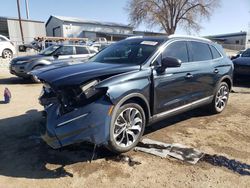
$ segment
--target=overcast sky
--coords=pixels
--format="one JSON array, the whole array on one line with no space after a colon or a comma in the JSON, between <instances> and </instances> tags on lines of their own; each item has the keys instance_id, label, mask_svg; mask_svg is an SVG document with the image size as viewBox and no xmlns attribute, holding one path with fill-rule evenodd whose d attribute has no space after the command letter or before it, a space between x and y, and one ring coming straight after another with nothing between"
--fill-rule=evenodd
<instances>
[{"instance_id":1,"label":"overcast sky","mask_svg":"<svg viewBox=\"0 0 250 188\"><path fill-rule=\"evenodd\" d=\"M46 22L50 15L55 15L77 17L87 19L92 19L100 21L107 21L128 24L128 17L124 9L127 3L127 0L58 0L29 0L30 14L30 19L41 20ZM246 31L250 22L250 0L222 0L221 7L216 10L210 20L206 20L201 23L203 28L198 35L206 35L227 33L243 31ZM4 16L17 17L17 13L16 0L0 0L0 16ZM24 4L25 0L19 0L22 4L22 17L25 18L26 17ZM155 29L148 29L144 26L140 26L140 30L149 30L158 31ZM178 29L177 34L186 34L184 30Z\"/></svg>"}]
</instances>

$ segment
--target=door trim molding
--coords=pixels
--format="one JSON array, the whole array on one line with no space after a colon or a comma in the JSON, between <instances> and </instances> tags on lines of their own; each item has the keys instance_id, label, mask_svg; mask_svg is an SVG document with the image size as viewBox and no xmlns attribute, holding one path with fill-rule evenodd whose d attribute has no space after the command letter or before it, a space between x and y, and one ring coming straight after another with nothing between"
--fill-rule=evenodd
<instances>
[{"instance_id":1,"label":"door trim molding","mask_svg":"<svg viewBox=\"0 0 250 188\"><path fill-rule=\"evenodd\" d=\"M214 96L212 95L213 96L206 97L193 102L187 104L170 110L160 113L157 114L152 117L154 119L156 119L167 116L171 116L173 114L180 112L182 112L188 109L193 107L194 105L195 107L209 102L213 99Z\"/></svg>"}]
</instances>

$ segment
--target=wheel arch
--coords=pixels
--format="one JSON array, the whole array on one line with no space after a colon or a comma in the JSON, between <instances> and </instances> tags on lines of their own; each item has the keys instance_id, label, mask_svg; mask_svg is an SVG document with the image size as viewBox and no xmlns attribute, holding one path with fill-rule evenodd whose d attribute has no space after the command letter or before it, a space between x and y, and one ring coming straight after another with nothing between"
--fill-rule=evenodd
<instances>
[{"instance_id":1,"label":"wheel arch","mask_svg":"<svg viewBox=\"0 0 250 188\"><path fill-rule=\"evenodd\" d=\"M227 76L223 76L217 84L217 88L218 86L221 82L224 82L228 84L229 88L230 92L231 91L233 84L232 78L230 76L226 75Z\"/></svg>"},{"instance_id":2,"label":"wheel arch","mask_svg":"<svg viewBox=\"0 0 250 188\"><path fill-rule=\"evenodd\" d=\"M116 112L119 108L125 104L130 103L128 102L133 102L139 105L143 108L145 115L147 124L149 122L149 118L151 117L150 107L148 102L145 96L139 93L132 93L128 95L127 95L120 100L119 101L115 106L115 107L113 111Z\"/></svg>"}]
</instances>

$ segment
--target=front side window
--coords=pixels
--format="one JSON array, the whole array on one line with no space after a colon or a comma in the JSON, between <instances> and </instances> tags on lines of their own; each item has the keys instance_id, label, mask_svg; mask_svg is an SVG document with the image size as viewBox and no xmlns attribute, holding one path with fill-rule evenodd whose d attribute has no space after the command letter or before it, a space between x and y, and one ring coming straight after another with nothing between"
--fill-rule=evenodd
<instances>
[{"instance_id":1,"label":"front side window","mask_svg":"<svg viewBox=\"0 0 250 188\"><path fill-rule=\"evenodd\" d=\"M192 41L193 42L189 42L190 50L192 54L192 61L205 61L213 59L211 52L211 51L208 44L200 42Z\"/></svg>"},{"instance_id":2,"label":"front side window","mask_svg":"<svg viewBox=\"0 0 250 188\"><path fill-rule=\"evenodd\" d=\"M61 47L58 45L53 45L49 47L40 52L39 54L44 55L52 55L55 51L59 49Z\"/></svg>"},{"instance_id":3,"label":"front side window","mask_svg":"<svg viewBox=\"0 0 250 188\"><path fill-rule=\"evenodd\" d=\"M89 61L94 61L102 63L104 63L131 64L138 65L143 63L156 51L158 47L163 41L157 40L153 40L133 39L130 39L119 42L110 46L106 48L100 52Z\"/></svg>"},{"instance_id":4,"label":"front side window","mask_svg":"<svg viewBox=\"0 0 250 188\"><path fill-rule=\"evenodd\" d=\"M167 47L163 53L162 58L169 57L177 58L178 59L182 61L183 62L188 62L188 55L187 46L185 41L177 41L172 43L168 46Z\"/></svg>"},{"instance_id":5,"label":"front side window","mask_svg":"<svg viewBox=\"0 0 250 188\"><path fill-rule=\"evenodd\" d=\"M74 51L73 53L73 46L61 46L61 48L59 48L56 52L56 54L65 55L73 55Z\"/></svg>"}]
</instances>

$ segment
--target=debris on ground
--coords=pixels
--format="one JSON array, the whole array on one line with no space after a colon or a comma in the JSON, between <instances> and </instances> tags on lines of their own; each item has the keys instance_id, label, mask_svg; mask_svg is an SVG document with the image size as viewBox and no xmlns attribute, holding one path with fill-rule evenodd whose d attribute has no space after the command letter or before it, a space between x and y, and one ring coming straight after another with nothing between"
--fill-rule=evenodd
<instances>
[{"instance_id":1,"label":"debris on ground","mask_svg":"<svg viewBox=\"0 0 250 188\"><path fill-rule=\"evenodd\" d=\"M241 175L250 175L250 165L231 159L226 158L228 157L223 156L206 154L196 149L188 147L184 145L176 143L172 144L165 143L145 138L139 143L137 147L135 147L135 151L139 151L155 155L160 157L165 158L168 156L170 156L183 161L187 162L191 164L195 164L199 161L203 161L213 165L216 166L224 167L237 173Z\"/></svg>"},{"instance_id":2,"label":"debris on ground","mask_svg":"<svg viewBox=\"0 0 250 188\"><path fill-rule=\"evenodd\" d=\"M134 160L132 157L125 155L122 154L111 158L110 159L112 160L118 162L126 163L130 166L140 165L141 163L141 162Z\"/></svg>"},{"instance_id":3,"label":"debris on ground","mask_svg":"<svg viewBox=\"0 0 250 188\"><path fill-rule=\"evenodd\" d=\"M139 151L152 154L153 155L160 156L162 158L166 158L168 156L171 146L171 144L167 144L162 142L157 141L145 138L139 143L137 147L135 147L135 151Z\"/></svg>"},{"instance_id":4,"label":"debris on ground","mask_svg":"<svg viewBox=\"0 0 250 188\"><path fill-rule=\"evenodd\" d=\"M196 164L199 160L204 154L201 152L195 149L179 144L169 144L145 138L145 139L142 140L135 149L135 151L139 151L155 155L160 157L165 158L168 156L170 156L181 160L192 164Z\"/></svg>"}]
</instances>

